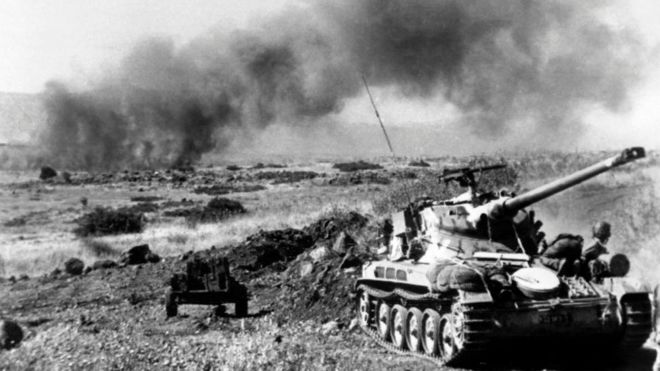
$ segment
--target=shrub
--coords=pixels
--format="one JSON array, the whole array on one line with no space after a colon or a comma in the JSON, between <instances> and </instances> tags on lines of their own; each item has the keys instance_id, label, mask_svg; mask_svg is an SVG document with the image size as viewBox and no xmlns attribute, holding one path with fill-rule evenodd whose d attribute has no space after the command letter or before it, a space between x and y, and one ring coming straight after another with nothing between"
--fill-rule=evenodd
<instances>
[{"instance_id":1,"label":"shrub","mask_svg":"<svg viewBox=\"0 0 660 371\"><path fill-rule=\"evenodd\" d=\"M375 170L382 169L381 165L369 163L361 160L356 162L338 163L334 164L333 168L337 169L344 172L350 172L364 170Z\"/></svg>"},{"instance_id":2,"label":"shrub","mask_svg":"<svg viewBox=\"0 0 660 371\"><path fill-rule=\"evenodd\" d=\"M142 213L134 212L124 209L113 209L109 208L97 207L90 213L84 215L75 221L79 226L73 231L77 235L82 237L107 235L129 233L138 233L142 231L144 226L144 218Z\"/></svg>"}]
</instances>

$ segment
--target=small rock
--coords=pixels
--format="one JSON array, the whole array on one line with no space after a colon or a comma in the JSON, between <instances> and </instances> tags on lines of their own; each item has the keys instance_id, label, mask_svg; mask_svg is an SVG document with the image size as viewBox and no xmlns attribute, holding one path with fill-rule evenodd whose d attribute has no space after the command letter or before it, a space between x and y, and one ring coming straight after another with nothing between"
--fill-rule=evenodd
<instances>
[{"instance_id":1,"label":"small rock","mask_svg":"<svg viewBox=\"0 0 660 371\"><path fill-rule=\"evenodd\" d=\"M309 255L315 263L320 261L324 259L330 254L330 250L325 246L319 246L310 252Z\"/></svg>"},{"instance_id":2,"label":"small rock","mask_svg":"<svg viewBox=\"0 0 660 371\"><path fill-rule=\"evenodd\" d=\"M160 256L150 251L145 257L146 261L152 263L156 263L160 262L161 259Z\"/></svg>"},{"instance_id":3,"label":"small rock","mask_svg":"<svg viewBox=\"0 0 660 371\"><path fill-rule=\"evenodd\" d=\"M321 333L324 335L328 335L330 332L337 331L339 328L338 322L333 320L322 325L321 329Z\"/></svg>"},{"instance_id":4,"label":"small rock","mask_svg":"<svg viewBox=\"0 0 660 371\"><path fill-rule=\"evenodd\" d=\"M358 328L359 322L357 318L352 318L350 322L348 328L349 333L357 328Z\"/></svg>"},{"instance_id":5,"label":"small rock","mask_svg":"<svg viewBox=\"0 0 660 371\"><path fill-rule=\"evenodd\" d=\"M93 263L92 268L93 270L102 269L107 269L116 267L118 265L115 261L107 259L105 260L99 260Z\"/></svg>"},{"instance_id":6,"label":"small rock","mask_svg":"<svg viewBox=\"0 0 660 371\"><path fill-rule=\"evenodd\" d=\"M343 230L337 237L333 245L332 250L342 255L346 253L348 249L356 245L356 243L354 239Z\"/></svg>"},{"instance_id":7,"label":"small rock","mask_svg":"<svg viewBox=\"0 0 660 371\"><path fill-rule=\"evenodd\" d=\"M301 278L306 276L312 273L314 267L312 262L308 261L303 261L300 265L300 276Z\"/></svg>"},{"instance_id":8,"label":"small rock","mask_svg":"<svg viewBox=\"0 0 660 371\"><path fill-rule=\"evenodd\" d=\"M83 273L84 265L84 263L79 259L75 258L71 258L64 263L64 271L69 274L72 275L79 275Z\"/></svg>"},{"instance_id":9,"label":"small rock","mask_svg":"<svg viewBox=\"0 0 660 371\"><path fill-rule=\"evenodd\" d=\"M93 270L92 267L87 266L87 268L86 266L83 272L83 274L87 275L88 274Z\"/></svg>"},{"instance_id":10,"label":"small rock","mask_svg":"<svg viewBox=\"0 0 660 371\"><path fill-rule=\"evenodd\" d=\"M62 178L65 183L71 183L71 174L68 172L65 171L61 173Z\"/></svg>"},{"instance_id":11,"label":"small rock","mask_svg":"<svg viewBox=\"0 0 660 371\"><path fill-rule=\"evenodd\" d=\"M26 274L21 274L19 277L19 281L25 281L30 279L30 277Z\"/></svg>"},{"instance_id":12,"label":"small rock","mask_svg":"<svg viewBox=\"0 0 660 371\"><path fill-rule=\"evenodd\" d=\"M184 261L186 260L193 255L193 251L191 250L188 251L180 256L179 259L180 261ZM214 247L215 246L212 246L212 250Z\"/></svg>"},{"instance_id":13,"label":"small rock","mask_svg":"<svg viewBox=\"0 0 660 371\"><path fill-rule=\"evenodd\" d=\"M0 320L0 349L11 349L19 345L23 338L23 332L20 326L16 322L8 320Z\"/></svg>"},{"instance_id":14,"label":"small rock","mask_svg":"<svg viewBox=\"0 0 660 371\"><path fill-rule=\"evenodd\" d=\"M60 268L56 268L50 273L50 277L53 278L55 278L62 274L62 270L58 269Z\"/></svg>"}]
</instances>

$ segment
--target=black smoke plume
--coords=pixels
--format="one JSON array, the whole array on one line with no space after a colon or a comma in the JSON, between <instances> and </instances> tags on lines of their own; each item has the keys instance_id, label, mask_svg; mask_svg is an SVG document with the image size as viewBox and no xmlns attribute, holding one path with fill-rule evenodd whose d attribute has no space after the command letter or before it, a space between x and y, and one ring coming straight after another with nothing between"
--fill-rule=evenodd
<instances>
[{"instance_id":1,"label":"black smoke plume","mask_svg":"<svg viewBox=\"0 0 660 371\"><path fill-rule=\"evenodd\" d=\"M512 125L532 125L539 135L564 132L579 133L584 108L596 105L615 111L625 106L629 88L637 79L642 51L634 36L625 30L611 28L596 16L601 1L574 2L559 0L505 0L488 2L481 0L432 1L414 0L340 0L284 9L283 13L247 30L223 31L214 30L179 48L167 39L150 39L136 46L117 69L85 91L74 91L61 83L48 83L45 96L49 122L42 136L49 158L67 167L104 168L187 165L198 161L205 152L224 149L236 132L257 130L271 124L314 123L328 114L340 111L345 100L363 93L361 74L376 88L394 89L404 96L430 98L440 104L450 103L461 112L461 121L474 133L495 138L508 133Z\"/></svg>"}]
</instances>

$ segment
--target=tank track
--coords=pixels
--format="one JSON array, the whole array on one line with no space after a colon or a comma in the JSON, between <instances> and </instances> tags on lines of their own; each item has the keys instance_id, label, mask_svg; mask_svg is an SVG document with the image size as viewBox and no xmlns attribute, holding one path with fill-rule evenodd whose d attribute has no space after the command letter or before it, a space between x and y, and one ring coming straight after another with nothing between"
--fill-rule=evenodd
<instances>
[{"instance_id":1,"label":"tank track","mask_svg":"<svg viewBox=\"0 0 660 371\"><path fill-rule=\"evenodd\" d=\"M647 341L651 334L653 328L652 321L652 304L648 297L644 296L635 296L631 298L624 298L621 302L625 324L621 341L621 348L625 351L630 351L638 349Z\"/></svg>"},{"instance_id":2,"label":"tank track","mask_svg":"<svg viewBox=\"0 0 660 371\"><path fill-rule=\"evenodd\" d=\"M490 305L464 305L455 302L451 306L452 310L437 314L444 318L460 318L462 332L459 336L461 340L460 350L450 357L444 357L438 352L432 355L425 353L423 349L416 351L397 346L390 341L385 341L373 327L376 315L377 309L373 307L370 313L370 321L366 323L359 321L360 326L364 333L382 347L396 354L418 358L442 366L469 361L475 359L487 353L493 336L494 324ZM400 289L389 291L380 290L361 284L357 289L358 293L358 301L362 292L377 300L394 300L398 299L418 303L420 311L431 306L429 302L437 302L443 300L438 294L416 294ZM444 299L447 304L451 301Z\"/></svg>"}]
</instances>

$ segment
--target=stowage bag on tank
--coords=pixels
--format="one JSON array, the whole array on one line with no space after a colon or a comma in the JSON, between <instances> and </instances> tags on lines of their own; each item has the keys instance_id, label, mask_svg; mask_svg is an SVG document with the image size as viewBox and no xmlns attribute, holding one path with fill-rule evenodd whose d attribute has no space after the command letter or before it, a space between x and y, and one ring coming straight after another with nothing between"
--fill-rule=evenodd
<instances>
[{"instance_id":1,"label":"stowage bag on tank","mask_svg":"<svg viewBox=\"0 0 660 371\"><path fill-rule=\"evenodd\" d=\"M440 292L447 292L451 290L460 290L478 292L484 291L484 287L483 280L479 272L474 268L458 265L449 261L442 261L431 265L427 273L427 277L430 282L434 284L433 288Z\"/></svg>"}]
</instances>

